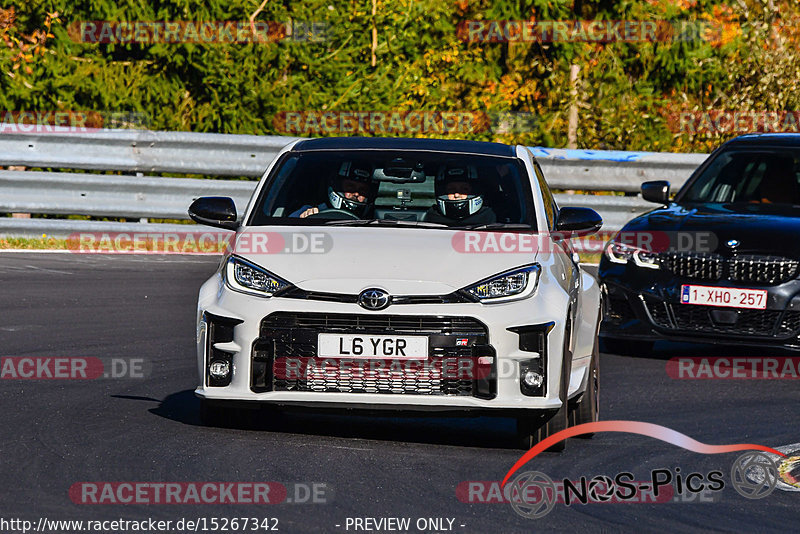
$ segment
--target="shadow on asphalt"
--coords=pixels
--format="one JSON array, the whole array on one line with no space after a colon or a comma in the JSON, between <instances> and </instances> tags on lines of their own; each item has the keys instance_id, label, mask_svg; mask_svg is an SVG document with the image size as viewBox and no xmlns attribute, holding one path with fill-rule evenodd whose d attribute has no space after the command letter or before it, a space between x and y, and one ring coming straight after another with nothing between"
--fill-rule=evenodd
<instances>
[{"instance_id":1,"label":"shadow on asphalt","mask_svg":"<svg viewBox=\"0 0 800 534\"><path fill-rule=\"evenodd\" d=\"M627 354L619 354L609 351L603 353L626 357L661 360L667 360L678 357L743 357L748 358L771 357L800 357L800 352L778 347L755 347L732 344L728 345L718 344L709 344L657 341L652 349L645 351L638 351Z\"/></svg>"},{"instance_id":2,"label":"shadow on asphalt","mask_svg":"<svg viewBox=\"0 0 800 534\"><path fill-rule=\"evenodd\" d=\"M355 414L327 413L308 410L297 411L293 410L276 413L264 410L237 410L225 427L255 431L266 431L308 435L375 440L507 449L517 449L515 421L511 418L491 417L448 417L382 416ZM200 402L195 396L193 390L185 390L167 396L157 407L148 409L150 413L179 423L196 426L203 426L199 418ZM124 397L133 400L154 401L144 397Z\"/></svg>"}]
</instances>

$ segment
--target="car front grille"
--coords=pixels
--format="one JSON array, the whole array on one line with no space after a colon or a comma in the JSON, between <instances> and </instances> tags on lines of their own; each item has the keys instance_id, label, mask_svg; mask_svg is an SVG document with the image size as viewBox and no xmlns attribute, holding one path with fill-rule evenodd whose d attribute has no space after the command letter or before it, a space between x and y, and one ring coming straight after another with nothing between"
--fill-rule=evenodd
<instances>
[{"instance_id":1,"label":"car front grille","mask_svg":"<svg viewBox=\"0 0 800 534\"><path fill-rule=\"evenodd\" d=\"M648 312L652 320L655 324L664 328L672 328L673 326L672 322L669 316L669 306L664 302L651 299L646 299L645 301Z\"/></svg>"},{"instance_id":2,"label":"car front grille","mask_svg":"<svg viewBox=\"0 0 800 534\"><path fill-rule=\"evenodd\" d=\"M457 396L471 396L492 399L496 393L495 351L488 343L488 329L478 320L466 317L452 317L407 315L304 313L278 312L262 319L259 338L253 346L251 366L251 389L256 392L271 391L289 391ZM427 335L429 340L428 360L402 360L323 358L317 356L317 335L321 333L358 333L380 335ZM456 346L456 339L467 340L467 346Z\"/></svg>"},{"instance_id":3,"label":"car front grille","mask_svg":"<svg viewBox=\"0 0 800 534\"><path fill-rule=\"evenodd\" d=\"M706 280L719 280L723 277L724 258L720 255L684 252L670 252L668 253L663 253L659 256L659 260L663 267L671 271L678 276Z\"/></svg>"},{"instance_id":4,"label":"car front grille","mask_svg":"<svg viewBox=\"0 0 800 534\"><path fill-rule=\"evenodd\" d=\"M695 333L716 333L767 338L786 338L798 335L800 331L800 312L794 311L740 309L734 308L701 306L670 303L647 297L644 302L651 319L656 326L676 332Z\"/></svg>"},{"instance_id":5,"label":"car front grille","mask_svg":"<svg viewBox=\"0 0 800 534\"><path fill-rule=\"evenodd\" d=\"M480 335L487 335L485 326L475 319L464 317L421 316L409 315L347 314L313 313L282 313L273 313L263 320L261 326L262 335L267 331L275 328L282 329L291 328L310 329L329 332L350 332L369 331L373 333L447 334Z\"/></svg>"},{"instance_id":6,"label":"car front grille","mask_svg":"<svg viewBox=\"0 0 800 534\"><path fill-rule=\"evenodd\" d=\"M437 355L426 361L399 361L388 363L381 360L335 360L312 357L304 358L276 357L272 359L273 385L275 391L302 391L325 392L429 395L474 396L474 384L472 367L475 360L470 357L471 352L462 350L460 355L444 356ZM459 379L460 374L467 377Z\"/></svg>"},{"instance_id":7,"label":"car front grille","mask_svg":"<svg viewBox=\"0 0 800 534\"><path fill-rule=\"evenodd\" d=\"M774 285L783 283L796 277L800 266L800 261L778 256L758 255L737 255L727 259L719 254L688 252L668 252L659 254L658 261L662 267L680 277L708 281L716 281L724 279L738 282Z\"/></svg>"},{"instance_id":8,"label":"car front grille","mask_svg":"<svg viewBox=\"0 0 800 534\"><path fill-rule=\"evenodd\" d=\"M755 282L773 285L782 283L796 277L800 262L782 257L746 255L734 257L729 263L731 280L746 282Z\"/></svg>"}]
</instances>

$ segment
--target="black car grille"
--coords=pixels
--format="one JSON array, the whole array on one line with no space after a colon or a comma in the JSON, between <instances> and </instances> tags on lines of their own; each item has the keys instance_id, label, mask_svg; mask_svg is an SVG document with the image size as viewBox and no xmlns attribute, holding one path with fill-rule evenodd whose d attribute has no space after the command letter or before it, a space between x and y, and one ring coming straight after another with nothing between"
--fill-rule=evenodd
<instances>
[{"instance_id":1,"label":"black car grille","mask_svg":"<svg viewBox=\"0 0 800 534\"><path fill-rule=\"evenodd\" d=\"M671 252L667 253L663 253L659 256L659 260L662 266L679 276L707 280L719 280L723 277L724 258L718 255L682 252Z\"/></svg>"},{"instance_id":2,"label":"black car grille","mask_svg":"<svg viewBox=\"0 0 800 534\"><path fill-rule=\"evenodd\" d=\"M782 257L746 255L733 257L729 262L731 280L747 282L758 282L772 285L782 283L796 277L800 262Z\"/></svg>"},{"instance_id":3,"label":"black car grille","mask_svg":"<svg viewBox=\"0 0 800 534\"><path fill-rule=\"evenodd\" d=\"M262 320L261 328L262 334L267 330L274 328L296 328L320 330L335 332L371 331L377 333L451 334L478 335L486 335L486 327L477 320L464 317L447 317L402 315L351 314L307 313L274 313Z\"/></svg>"},{"instance_id":4,"label":"black car grille","mask_svg":"<svg viewBox=\"0 0 800 534\"><path fill-rule=\"evenodd\" d=\"M691 333L722 333L735 335L774 338L786 338L798 335L800 331L800 312L794 311L740 309L734 308L701 306L669 303L651 298L644 298L645 305L653 323L660 328Z\"/></svg>"},{"instance_id":5,"label":"black car grille","mask_svg":"<svg viewBox=\"0 0 800 534\"><path fill-rule=\"evenodd\" d=\"M727 258L717 254L688 252L670 252L659 254L659 264L679 277L710 281L716 281L726 279L738 282L774 285L783 283L796 277L800 263L796 260L777 256L759 255L739 255Z\"/></svg>"},{"instance_id":6,"label":"black car grille","mask_svg":"<svg viewBox=\"0 0 800 534\"><path fill-rule=\"evenodd\" d=\"M647 309L654 323L664 328L673 328L672 322L669 316L669 310L668 306L665 302L646 299L646 303Z\"/></svg>"},{"instance_id":7,"label":"black car grille","mask_svg":"<svg viewBox=\"0 0 800 534\"><path fill-rule=\"evenodd\" d=\"M426 361L411 361L386 363L380 360L351 360L343 365L337 360L315 358L273 357L273 391L296 391L428 395L473 396L474 390L471 350L461 350L449 357L437 355ZM278 351L285 347L277 346ZM467 377L459 379L459 375Z\"/></svg>"},{"instance_id":8,"label":"black car grille","mask_svg":"<svg viewBox=\"0 0 800 534\"><path fill-rule=\"evenodd\" d=\"M260 336L252 348L252 391L290 391L424 395L494 397L496 390L494 349L488 344L488 329L478 320L466 317L412 316L365 314L289 313L280 311L262 319ZM427 335L429 339L428 360L334 359L317 357L317 335L321 332L361 333L378 335L395 334ZM456 338L469 340L467 346L456 346ZM488 365L482 356L492 356Z\"/></svg>"}]
</instances>

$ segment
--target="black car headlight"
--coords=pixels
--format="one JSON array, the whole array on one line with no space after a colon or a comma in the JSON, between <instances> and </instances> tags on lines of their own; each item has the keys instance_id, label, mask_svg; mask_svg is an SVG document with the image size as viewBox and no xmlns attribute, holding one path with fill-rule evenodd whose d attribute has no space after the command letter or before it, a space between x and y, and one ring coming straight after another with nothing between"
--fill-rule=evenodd
<instances>
[{"instance_id":1,"label":"black car headlight","mask_svg":"<svg viewBox=\"0 0 800 534\"><path fill-rule=\"evenodd\" d=\"M290 283L260 267L252 263L233 256L228 259L225 271L225 280L229 287L234 290L253 295L264 297L270 297L281 291L291 287Z\"/></svg>"},{"instance_id":2,"label":"black car headlight","mask_svg":"<svg viewBox=\"0 0 800 534\"><path fill-rule=\"evenodd\" d=\"M660 267L658 254L650 251L612 240L605 249L605 254L610 262L620 264L626 264L632 260L636 266L644 268L655 269L659 269Z\"/></svg>"},{"instance_id":3,"label":"black car headlight","mask_svg":"<svg viewBox=\"0 0 800 534\"><path fill-rule=\"evenodd\" d=\"M492 303L520 299L531 295L535 290L539 281L540 268L539 264L533 264L496 275L481 281L462 290L481 302Z\"/></svg>"}]
</instances>

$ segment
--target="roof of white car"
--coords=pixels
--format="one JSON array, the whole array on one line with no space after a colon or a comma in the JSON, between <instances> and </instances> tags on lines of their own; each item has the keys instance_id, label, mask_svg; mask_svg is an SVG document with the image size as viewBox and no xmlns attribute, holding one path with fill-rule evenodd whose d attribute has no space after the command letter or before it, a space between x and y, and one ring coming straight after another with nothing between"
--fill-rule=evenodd
<instances>
[{"instance_id":1,"label":"roof of white car","mask_svg":"<svg viewBox=\"0 0 800 534\"><path fill-rule=\"evenodd\" d=\"M294 151L343 150L417 150L508 157L516 157L515 147L509 145L498 143L473 141L411 138L354 137L327 137L304 140L299 142L293 147Z\"/></svg>"}]
</instances>

